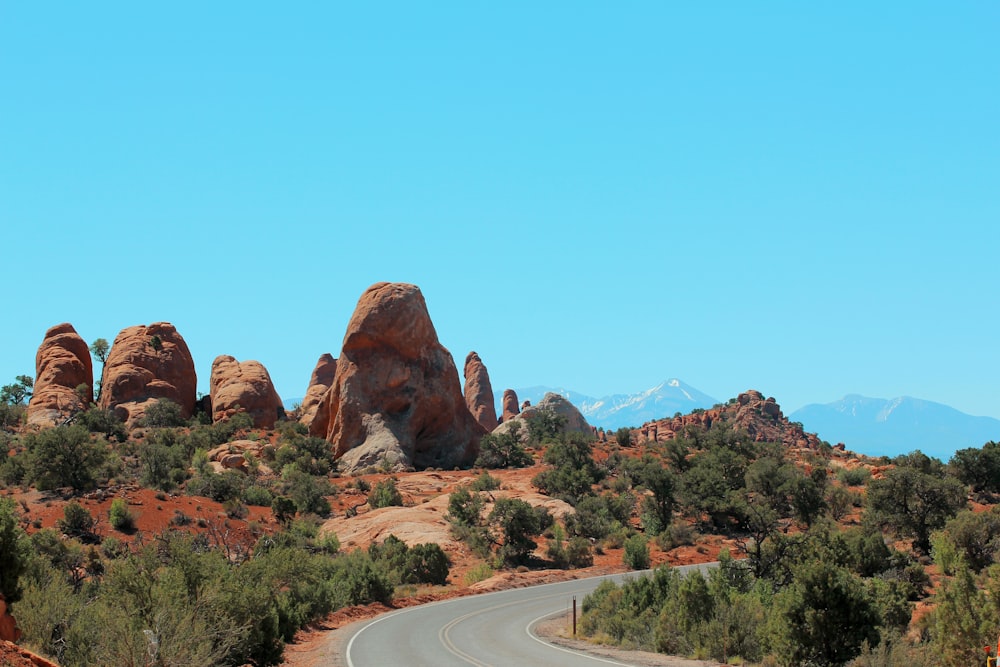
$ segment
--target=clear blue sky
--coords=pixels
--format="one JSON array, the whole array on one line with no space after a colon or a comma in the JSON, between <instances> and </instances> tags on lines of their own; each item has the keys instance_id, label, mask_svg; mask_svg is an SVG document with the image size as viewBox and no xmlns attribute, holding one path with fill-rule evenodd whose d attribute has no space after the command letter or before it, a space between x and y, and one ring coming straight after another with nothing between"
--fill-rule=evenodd
<instances>
[{"instance_id":1,"label":"clear blue sky","mask_svg":"<svg viewBox=\"0 0 1000 667\"><path fill-rule=\"evenodd\" d=\"M999 264L1000 237L1000 5L992 0L955 3L587 3L36 3L2 0L0 12L0 257L5 276L0 382L34 370L34 354L48 326L70 321L88 342L136 324L170 320L189 342L204 392L215 355L264 362L284 398L301 397L320 353L337 354L357 297L374 281L405 281L421 286L441 340L461 364L470 349L480 352L496 388L557 384L591 395L637 391L674 376L722 400L752 387L776 398L786 410L855 393L884 398L906 395L943 402L972 414L1000 417Z\"/></svg>"}]
</instances>

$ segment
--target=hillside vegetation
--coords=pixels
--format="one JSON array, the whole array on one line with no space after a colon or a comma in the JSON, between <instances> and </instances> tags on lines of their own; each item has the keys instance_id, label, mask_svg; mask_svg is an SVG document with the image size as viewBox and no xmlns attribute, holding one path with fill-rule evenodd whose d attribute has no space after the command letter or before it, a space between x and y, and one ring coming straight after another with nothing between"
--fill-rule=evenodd
<instances>
[{"instance_id":1,"label":"hillside vegetation","mask_svg":"<svg viewBox=\"0 0 1000 667\"><path fill-rule=\"evenodd\" d=\"M696 419L666 440L649 440L640 429L594 435L566 430L560 416L541 412L517 428L483 437L475 469L388 474L375 468L350 477L339 473L329 445L292 420L256 430L244 414L211 425L199 415L184 421L166 400L147 412L145 426L127 432L111 413L92 408L62 426L38 431L22 427L22 405L9 401L2 406L4 459L0 466L0 586L24 634L22 642L66 665L141 664L152 654L165 665L278 664L299 629L341 607L371 603L394 605L411 596L446 596L531 573L659 567L653 576L616 587L606 584L584 601L581 630L596 641L722 661L790 665L972 664L1000 626L1000 566L995 564L999 518L990 505L1000 486L1000 446L959 451L947 465L917 452L891 460L867 460L828 446L796 447L760 439L775 422L750 431L731 419L739 405L717 406L711 425ZM448 537L422 539L409 523L415 512L438 504L446 511L428 512ZM720 558L722 565L709 576L677 577L669 563ZM239 451L246 465L228 470L222 463L228 450ZM383 528L349 531L379 518ZM342 546L338 533L353 536Z\"/></svg>"}]
</instances>

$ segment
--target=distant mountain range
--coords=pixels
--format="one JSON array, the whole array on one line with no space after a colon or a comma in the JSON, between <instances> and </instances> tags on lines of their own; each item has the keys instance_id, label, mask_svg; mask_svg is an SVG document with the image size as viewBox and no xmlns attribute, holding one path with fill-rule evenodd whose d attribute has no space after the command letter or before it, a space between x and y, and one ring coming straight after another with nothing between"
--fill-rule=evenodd
<instances>
[{"instance_id":1,"label":"distant mountain range","mask_svg":"<svg viewBox=\"0 0 1000 667\"><path fill-rule=\"evenodd\" d=\"M809 404L787 416L790 420L801 422L806 431L815 433L832 445L843 441L849 450L874 456L883 455L891 456L919 449L924 453L947 461L957 449L982 446L987 440L1000 441L1000 420L988 417L977 417L969 415L943 404L907 397L888 399L872 398L859 395L849 395L838 401L827 404Z\"/></svg>"},{"instance_id":2,"label":"distant mountain range","mask_svg":"<svg viewBox=\"0 0 1000 667\"><path fill-rule=\"evenodd\" d=\"M592 426L615 429L625 426L637 427L648 421L670 417L676 413L687 414L698 408L708 408L720 402L677 379L669 379L652 388L633 394L616 394L596 399L567 389L539 386L515 389L520 402L527 400L536 405L549 392L560 394L576 406Z\"/></svg>"}]
</instances>

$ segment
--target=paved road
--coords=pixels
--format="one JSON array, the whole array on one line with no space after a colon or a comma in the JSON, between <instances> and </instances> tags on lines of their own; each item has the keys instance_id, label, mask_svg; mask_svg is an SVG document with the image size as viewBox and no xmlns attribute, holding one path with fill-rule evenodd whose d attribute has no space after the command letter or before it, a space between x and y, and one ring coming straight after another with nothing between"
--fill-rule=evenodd
<instances>
[{"instance_id":1,"label":"paved road","mask_svg":"<svg viewBox=\"0 0 1000 667\"><path fill-rule=\"evenodd\" d=\"M596 667L602 664L623 665L627 663L585 655L546 643L531 633L531 626L544 618L568 611L575 595L579 611L584 596L593 590L604 578L619 581L628 576L642 576L634 573L583 579L460 598L408 608L381 616L361 625L345 643L344 662L349 667L487 667ZM681 571L710 565L680 567Z\"/></svg>"}]
</instances>

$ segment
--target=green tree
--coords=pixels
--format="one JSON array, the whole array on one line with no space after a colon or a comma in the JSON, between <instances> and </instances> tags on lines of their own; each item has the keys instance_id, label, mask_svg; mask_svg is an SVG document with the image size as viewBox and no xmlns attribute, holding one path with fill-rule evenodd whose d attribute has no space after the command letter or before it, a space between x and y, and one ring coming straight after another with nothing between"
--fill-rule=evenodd
<instances>
[{"instance_id":1,"label":"green tree","mask_svg":"<svg viewBox=\"0 0 1000 667\"><path fill-rule=\"evenodd\" d=\"M524 417L528 424L529 438L533 445L556 441L564 431L567 422L567 418L550 409L533 409Z\"/></svg>"},{"instance_id":2,"label":"green tree","mask_svg":"<svg viewBox=\"0 0 1000 667\"><path fill-rule=\"evenodd\" d=\"M27 375L19 375L15 377L15 382L11 384L5 385L0 389L0 402L12 405L20 405L32 396L33 378Z\"/></svg>"},{"instance_id":3,"label":"green tree","mask_svg":"<svg viewBox=\"0 0 1000 667\"><path fill-rule=\"evenodd\" d=\"M78 425L57 427L26 435L23 440L27 450L27 460L25 466L26 480L35 483L40 490L44 490L67 486L79 491L92 488L108 455L107 444L102 440L92 440L91 435L85 427Z\"/></svg>"},{"instance_id":4,"label":"green tree","mask_svg":"<svg viewBox=\"0 0 1000 667\"><path fill-rule=\"evenodd\" d=\"M179 427L185 425L187 421L183 415L183 411L180 405L173 401L168 399L158 399L146 409L143 419L143 426L154 428Z\"/></svg>"},{"instance_id":5,"label":"green tree","mask_svg":"<svg viewBox=\"0 0 1000 667\"><path fill-rule=\"evenodd\" d=\"M639 480L642 487L652 494L643 498L641 513L641 517L644 529L651 535L656 535L669 527L672 521L675 505L675 495L676 483L674 475L655 460L647 459L640 472Z\"/></svg>"},{"instance_id":6,"label":"green tree","mask_svg":"<svg viewBox=\"0 0 1000 667\"><path fill-rule=\"evenodd\" d=\"M913 548L925 553L930 550L930 535L932 531L940 528L966 504L965 490L958 480L944 475L943 468L928 463L917 457L913 459L903 459L894 468L887 470L881 479L874 479L869 482L866 503L866 513L882 526L894 530L901 535L913 536Z\"/></svg>"},{"instance_id":7,"label":"green tree","mask_svg":"<svg viewBox=\"0 0 1000 667\"><path fill-rule=\"evenodd\" d=\"M497 556L499 561L505 564L514 565L525 562L538 544L531 538L540 534L539 517L530 505L522 500L514 498L498 498L488 518L488 523L492 529L492 541L499 546Z\"/></svg>"},{"instance_id":8,"label":"green tree","mask_svg":"<svg viewBox=\"0 0 1000 667\"><path fill-rule=\"evenodd\" d=\"M94 400L95 402L100 399L103 382L103 369L107 359L110 349L110 345L106 339L98 338L90 345L89 350L94 357L101 363L101 372L97 374L98 379L95 383Z\"/></svg>"},{"instance_id":9,"label":"green tree","mask_svg":"<svg viewBox=\"0 0 1000 667\"><path fill-rule=\"evenodd\" d=\"M969 485L974 493L993 493L1000 492L1000 443L989 441L980 448L967 448L956 451L948 464L949 470L964 484Z\"/></svg>"},{"instance_id":10,"label":"green tree","mask_svg":"<svg viewBox=\"0 0 1000 667\"><path fill-rule=\"evenodd\" d=\"M802 665L843 665L860 653L863 644L876 645L879 639L877 628L880 620L877 610L868 596L860 579L843 568L823 561L811 561L799 565L795 570L794 583L775 596L771 624L772 645L783 664L795 666Z\"/></svg>"},{"instance_id":11,"label":"green tree","mask_svg":"<svg viewBox=\"0 0 1000 667\"><path fill-rule=\"evenodd\" d=\"M27 568L33 555L29 540L26 534L19 524L19 520L14 499L7 497L0 497L0 593L11 603L17 602L21 596L21 585L20 578Z\"/></svg>"},{"instance_id":12,"label":"green tree","mask_svg":"<svg viewBox=\"0 0 1000 667\"><path fill-rule=\"evenodd\" d=\"M533 478L532 482L541 492L567 501L573 504L577 503L581 498L592 493L592 486L602 478L603 474L594 461L592 455L593 444L591 438L580 433L571 432L563 435L561 440L551 443L546 450L543 460L554 468L540 473Z\"/></svg>"},{"instance_id":13,"label":"green tree","mask_svg":"<svg viewBox=\"0 0 1000 667\"><path fill-rule=\"evenodd\" d=\"M995 506L986 512L963 511L947 522L943 529L935 533L932 540L934 559L946 574L950 574L958 568L960 559L972 572L977 573L995 562L997 553L1000 549L1000 507Z\"/></svg>"},{"instance_id":14,"label":"green tree","mask_svg":"<svg viewBox=\"0 0 1000 667\"><path fill-rule=\"evenodd\" d=\"M485 503L479 494L470 492L464 485L449 495L448 518L451 522L466 526L474 526L479 524L481 513Z\"/></svg>"},{"instance_id":15,"label":"green tree","mask_svg":"<svg viewBox=\"0 0 1000 667\"><path fill-rule=\"evenodd\" d=\"M521 443L520 434L520 423L514 421L506 432L484 435L480 442L480 451L474 466L494 469L507 468L518 468L532 465L534 459Z\"/></svg>"},{"instance_id":16,"label":"green tree","mask_svg":"<svg viewBox=\"0 0 1000 667\"><path fill-rule=\"evenodd\" d=\"M953 579L944 583L941 590L935 597L937 603L931 614L928 625L932 644L935 651L945 665L970 665L979 664L983 656L982 647L991 644L996 636L998 619L995 605L983 591L977 588L972 574L966 566L960 565Z\"/></svg>"},{"instance_id":17,"label":"green tree","mask_svg":"<svg viewBox=\"0 0 1000 667\"><path fill-rule=\"evenodd\" d=\"M627 427L623 427L616 430L615 435L615 439L618 445L622 447L630 447L632 444L632 437L631 430Z\"/></svg>"}]
</instances>

